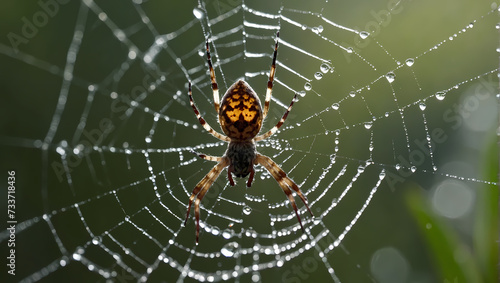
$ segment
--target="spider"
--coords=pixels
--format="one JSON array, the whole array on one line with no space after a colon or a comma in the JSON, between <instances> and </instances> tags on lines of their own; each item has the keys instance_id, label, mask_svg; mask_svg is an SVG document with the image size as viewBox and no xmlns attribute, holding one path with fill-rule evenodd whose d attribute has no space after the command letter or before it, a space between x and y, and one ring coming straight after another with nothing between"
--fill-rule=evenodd
<instances>
[{"instance_id":1,"label":"spider","mask_svg":"<svg viewBox=\"0 0 500 283\"><path fill-rule=\"evenodd\" d=\"M259 98L252 88L243 80L239 80L232 85L223 96L221 105L219 105L219 91L211 61L208 38L206 42L206 52L213 92L215 109L218 114L220 124L225 135L218 133L204 120L193 101L191 83L189 81L189 100L195 114L203 128L215 137L229 143L224 156L219 157L196 153L200 157L206 160L218 162L200 182L195 186L189 199L184 225L186 225L193 200L194 200L196 224L196 245L199 240L199 230L200 202L225 167L228 167L228 178L231 186L235 185L232 174L238 177L244 178L248 175L247 187L251 187L255 172L253 165L261 164L273 176L288 198L294 210L300 226L304 230L291 189L295 191L302 201L311 215L313 215L302 192L294 181L270 158L257 152L255 142L261 141L275 134L285 121L296 99L297 93L293 98L288 108L278 123L266 133L258 135L264 119L268 113L272 93L273 83L276 67L276 61L279 36L279 32L277 32L271 68L267 85L266 97L263 112Z\"/></svg>"}]
</instances>

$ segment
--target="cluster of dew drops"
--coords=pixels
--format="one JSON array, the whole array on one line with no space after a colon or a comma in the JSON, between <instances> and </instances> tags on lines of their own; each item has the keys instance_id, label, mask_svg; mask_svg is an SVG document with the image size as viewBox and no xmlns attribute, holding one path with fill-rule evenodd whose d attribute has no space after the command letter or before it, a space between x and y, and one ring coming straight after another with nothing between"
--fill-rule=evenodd
<instances>
[{"instance_id":1,"label":"cluster of dew drops","mask_svg":"<svg viewBox=\"0 0 500 283\"><path fill-rule=\"evenodd\" d=\"M332 62L323 62L320 66L320 71L314 73L314 78L317 80L321 80L325 74L334 72L334 68L331 63ZM304 85L304 87L305 91L309 91L312 90L312 85L310 81L307 81ZM301 91L303 92L299 92L300 95L302 93L301 97L305 95L305 92Z\"/></svg>"}]
</instances>

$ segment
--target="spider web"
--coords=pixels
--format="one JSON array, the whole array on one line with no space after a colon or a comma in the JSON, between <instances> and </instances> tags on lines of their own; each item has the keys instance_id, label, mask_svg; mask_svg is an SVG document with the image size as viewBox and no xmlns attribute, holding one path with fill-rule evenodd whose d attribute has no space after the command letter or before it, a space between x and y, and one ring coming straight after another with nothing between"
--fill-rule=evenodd
<instances>
[{"instance_id":1,"label":"spider web","mask_svg":"<svg viewBox=\"0 0 500 283\"><path fill-rule=\"evenodd\" d=\"M68 3L45 1L14 9L8 19L0 49L2 64L12 70L1 80L4 88L2 111L2 168L17 171L16 281L57 281L77 277L84 281L222 281L273 281L298 282L309 280L404 282L410 278L428 281L438 281L404 202L404 192L412 185L427 193L440 213L454 220L464 238L472 237L471 218L476 205L471 203L478 189L497 190L497 181L484 174L485 148L496 140L498 67L496 27L498 3L490 1L436 3L432 1L358 1L350 4L327 1L242 2L233 0L167 3L159 1L85 1ZM295 93L300 94L286 122L274 136L257 144L257 150L275 160L301 188L315 216L311 218L299 200L297 204L306 230L303 234L286 197L269 173L258 165L253 187L246 188L243 179L231 188L223 172L202 201L200 244L195 246L195 226L192 218L183 226L188 198L194 186L215 164L195 157L191 150L221 157L227 146L203 130L188 103L187 82L192 80L194 100L206 120L219 132L204 49L205 38L210 38L214 70L222 93L237 79L245 79L264 100L275 35L280 30L276 77L270 111L263 127L265 131L277 123ZM436 198L437 187L448 184L472 195L450 208ZM380 266L377 257L394 264L398 272ZM2 251L7 247L9 231L0 232Z\"/></svg>"}]
</instances>

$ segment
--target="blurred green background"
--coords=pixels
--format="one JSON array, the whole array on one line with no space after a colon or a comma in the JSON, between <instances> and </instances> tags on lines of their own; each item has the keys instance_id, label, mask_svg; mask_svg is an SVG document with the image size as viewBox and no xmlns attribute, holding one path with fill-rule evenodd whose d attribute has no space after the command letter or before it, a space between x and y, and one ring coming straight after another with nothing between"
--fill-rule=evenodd
<instances>
[{"instance_id":1,"label":"blurred green background","mask_svg":"<svg viewBox=\"0 0 500 283\"><path fill-rule=\"evenodd\" d=\"M146 1L135 8L136 1L96 1L88 11L83 1L61 2L5 3L1 13L0 61L1 65L0 141L1 171L16 170L16 216L19 223L16 237L17 275L7 280L78 281L106 281L96 270L115 272L114 281L137 281L168 245L174 231L181 231L165 254L197 271L214 272L261 262L276 262L275 256L260 253L257 261L251 253L234 258L205 259L186 251L194 246L194 221L180 229L188 199L186 195L214 164L194 158L188 149L221 156L226 147L200 128L188 102L186 82L192 79L194 99L205 119L218 130L202 48L207 32L217 37L212 57L224 63L215 68L221 93L239 78L245 78L263 99L271 57L253 58L248 53L271 54L276 30L253 27L243 22L280 26L281 41L273 103L263 129L269 129L279 120L295 91L303 91L305 82L296 73L311 79L312 88L295 104L282 132L269 142L260 143L258 150L274 159L307 193L315 215L322 215L352 182L353 188L309 235L330 231L319 245L322 249L345 230L366 201L383 168L387 174L367 208L337 248L324 256L329 265L322 263L314 247L302 252L279 268L260 267L260 281L306 282L332 280L326 266L331 266L341 282L498 282L498 153L497 142L498 114L498 28L497 1L400 1L397 7L393 1L256 1L245 4L252 9L283 17L279 19L266 19L242 10L232 13L242 2L230 0L202 1L210 23L197 21L193 14L197 1ZM227 218L210 215L206 222L222 230L247 231L251 229L262 235L295 224L295 218L270 226L270 204L284 203L271 214L293 215L277 183L260 170L251 189L246 189L241 179L235 188L228 187L224 171L202 204L217 214L243 220L239 223ZM196 252L218 252L227 242L237 241L242 249L277 244L283 247L300 237L299 233L272 239L254 239L242 233L229 240L204 232ZM134 58L132 51L144 56L159 35L168 35L168 42L150 65ZM180 272L161 262L148 279L152 281L176 282ZM320 70L321 62L304 52L329 60L335 72L323 74L321 81L313 78ZM432 160L420 146L436 128L442 131L438 142L433 135ZM367 39L328 24L317 15L354 30L371 32ZM418 156L418 150L425 154L412 175L402 160ZM89 271L89 262L71 260L73 253L81 253L98 268ZM371 157L373 162L353 184L358 167ZM0 253L7 255L7 233L2 228ZM69 179L59 152L66 149L70 170ZM248 205L253 211L248 215L232 202ZM393 70L396 80L390 85L383 76ZM58 3L53 14L45 11L46 3ZM328 186L346 165L346 173L332 186ZM335 132L340 128L339 151L335 152ZM0 194L0 207L6 211L6 194ZM343 120L330 106L339 102ZM434 93L446 90L445 100L435 99ZM361 125L373 119L372 134ZM322 38L310 30L322 24ZM241 276L241 282L251 281L253 272ZM81 42L74 40L75 30L82 30ZM117 241L134 252L131 259ZM117 262L103 246L122 257ZM126 103L127 98L138 100L138 107ZM352 47L355 53L348 53L337 46ZM408 57L415 60L411 67L403 65ZM93 244L88 229L96 236L98 244ZM126 223L126 214L139 228ZM32 31L26 22L39 23ZM161 244L151 244L146 233ZM41 218L45 214L51 215L50 222ZM351 91L358 91L355 97L348 98ZM370 156L369 148L371 139L374 149ZM329 162L337 152L336 164ZM312 219L302 212L303 221ZM202 221L208 212L202 209ZM155 183L149 179L154 171ZM220 196L230 201L217 201Z\"/></svg>"}]
</instances>

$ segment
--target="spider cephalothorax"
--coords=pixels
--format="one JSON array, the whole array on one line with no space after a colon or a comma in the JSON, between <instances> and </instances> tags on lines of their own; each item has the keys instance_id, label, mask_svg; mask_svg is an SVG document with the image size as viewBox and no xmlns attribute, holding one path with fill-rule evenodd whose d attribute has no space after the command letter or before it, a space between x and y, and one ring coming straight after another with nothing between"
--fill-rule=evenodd
<instances>
[{"instance_id":1,"label":"spider cephalothorax","mask_svg":"<svg viewBox=\"0 0 500 283\"><path fill-rule=\"evenodd\" d=\"M219 106L219 93L214 71L211 60L208 40L206 44L207 60L209 67L214 99L214 106L219 115L219 122L225 135L218 133L203 119L194 103L192 96L191 82L189 82L189 93L190 103L200 123L207 131L220 140L229 142L228 148L224 156L220 157L198 154L203 159L219 162L212 169L195 187L189 199L185 223L187 222L193 200L195 200L196 238L196 244L199 239L199 205L208 190L224 168L228 166L228 177L231 187L235 185L232 174L238 177L245 177L250 174L247 184L250 188L255 172L253 166L259 164L268 170L286 194L294 210L302 230L304 230L291 189L296 192L312 215L305 198L299 188L273 160L266 156L260 154L256 151L255 142L266 139L275 133L279 129L286 119L288 114L291 109L296 98L296 93L285 113L277 124L264 134L258 136L262 123L268 112L270 103L275 72L279 33L278 32L273 55L273 59L267 87L265 104L263 111L259 98L252 88L244 80L239 80L230 87L222 98L222 104Z\"/></svg>"}]
</instances>

